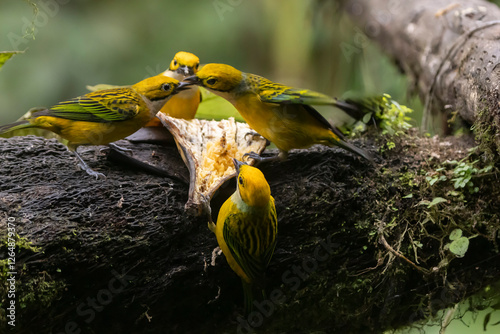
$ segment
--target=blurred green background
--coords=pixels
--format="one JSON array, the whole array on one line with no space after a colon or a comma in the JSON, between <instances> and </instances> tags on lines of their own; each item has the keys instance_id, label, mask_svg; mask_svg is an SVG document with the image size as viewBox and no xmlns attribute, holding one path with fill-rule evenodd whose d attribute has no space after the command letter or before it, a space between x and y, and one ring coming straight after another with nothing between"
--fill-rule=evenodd
<instances>
[{"instance_id":1,"label":"blurred green background","mask_svg":"<svg viewBox=\"0 0 500 334\"><path fill-rule=\"evenodd\" d=\"M340 14L338 1L298 0L210 0L173 1L157 0L140 1L84 0L35 0L39 13L34 13L34 8L27 0L7 0L0 4L0 51L27 50L24 54L15 56L0 71L0 88L2 103L0 109L0 124L14 121L32 107L49 106L63 100L87 93L85 86L103 83L121 85L132 84L166 69L175 53L182 50L192 52L199 56L202 63L215 62L228 63L244 71L262 75L279 82L320 91L339 98L345 95L387 93L406 104L406 82L387 58L382 55L347 18ZM328 118L332 108L322 108Z\"/></svg>"},{"instance_id":2,"label":"blurred green background","mask_svg":"<svg viewBox=\"0 0 500 334\"><path fill-rule=\"evenodd\" d=\"M132 84L166 69L175 53L182 50L192 52L199 56L202 63L217 62L230 64L244 71L262 75L278 82L314 90L338 97L349 95L388 93L395 99L417 111L413 114L417 126L421 114L422 104L415 98L407 99L407 81L377 47L371 44L361 32L338 10L339 2L323 0L204 0L176 1L155 0L141 1L85 0L35 0L38 10L27 0L2 0L0 7L0 51L27 50L24 54L14 56L0 71L0 124L14 121L32 107L45 106L86 93L86 86L102 83L121 85ZM456 320L450 333L475 333L480 330L483 316L479 315L476 329L466 326ZM334 111L323 107L321 111L329 118L335 118ZM437 328L426 327L425 332L438 332Z\"/></svg>"}]
</instances>

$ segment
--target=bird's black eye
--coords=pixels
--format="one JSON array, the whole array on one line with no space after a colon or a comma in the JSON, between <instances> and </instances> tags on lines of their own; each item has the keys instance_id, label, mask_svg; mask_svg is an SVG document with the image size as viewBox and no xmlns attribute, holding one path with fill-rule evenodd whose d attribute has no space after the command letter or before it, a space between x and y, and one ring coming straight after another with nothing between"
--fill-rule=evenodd
<instances>
[{"instance_id":1,"label":"bird's black eye","mask_svg":"<svg viewBox=\"0 0 500 334\"><path fill-rule=\"evenodd\" d=\"M165 91L170 91L171 87L170 84L163 84L161 87L162 90Z\"/></svg>"},{"instance_id":2,"label":"bird's black eye","mask_svg":"<svg viewBox=\"0 0 500 334\"><path fill-rule=\"evenodd\" d=\"M198 70L199 66L199 64L196 64L195 67L196 70Z\"/></svg>"},{"instance_id":3,"label":"bird's black eye","mask_svg":"<svg viewBox=\"0 0 500 334\"><path fill-rule=\"evenodd\" d=\"M173 61L173 65L176 66L177 66L178 62L177 64L177 60L174 59Z\"/></svg>"},{"instance_id":4,"label":"bird's black eye","mask_svg":"<svg viewBox=\"0 0 500 334\"><path fill-rule=\"evenodd\" d=\"M239 177L239 184L242 185L243 185L243 178L241 177Z\"/></svg>"},{"instance_id":5,"label":"bird's black eye","mask_svg":"<svg viewBox=\"0 0 500 334\"><path fill-rule=\"evenodd\" d=\"M217 81L217 79L213 78L209 79L205 82L209 85L214 85Z\"/></svg>"}]
</instances>

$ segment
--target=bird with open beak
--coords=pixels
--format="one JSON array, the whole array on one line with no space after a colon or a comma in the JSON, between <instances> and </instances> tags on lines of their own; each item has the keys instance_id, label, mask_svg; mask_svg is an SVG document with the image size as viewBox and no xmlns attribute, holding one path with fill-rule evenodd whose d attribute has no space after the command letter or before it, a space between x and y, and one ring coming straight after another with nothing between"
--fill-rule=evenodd
<instances>
[{"instance_id":1,"label":"bird with open beak","mask_svg":"<svg viewBox=\"0 0 500 334\"><path fill-rule=\"evenodd\" d=\"M185 119L194 119L198 106L201 101L201 93L198 87L193 86L172 97L164 106L160 111L165 114L173 117ZM199 58L191 53L183 51L176 53L167 70L163 72L163 75L169 77L182 81L186 77L196 74L199 68Z\"/></svg>"}]
</instances>

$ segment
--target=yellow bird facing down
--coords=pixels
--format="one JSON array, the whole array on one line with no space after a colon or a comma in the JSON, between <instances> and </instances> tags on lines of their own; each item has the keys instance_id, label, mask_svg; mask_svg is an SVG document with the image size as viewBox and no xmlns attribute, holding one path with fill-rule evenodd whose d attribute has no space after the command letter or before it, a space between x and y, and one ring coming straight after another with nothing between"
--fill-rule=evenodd
<instances>
[{"instance_id":1,"label":"yellow bird facing down","mask_svg":"<svg viewBox=\"0 0 500 334\"><path fill-rule=\"evenodd\" d=\"M315 144L341 147L371 161L372 157L369 153L345 141L340 131L334 127L316 110L310 105L332 105L342 109L356 108L358 106L332 98L326 95L308 90L295 88L276 83L257 75L242 72L229 65L221 64L207 64L195 75L185 78L184 82L201 86L224 98L233 104L251 128L276 145L280 151L278 157L263 158L255 153L249 154L250 157L260 161L265 160L286 159L289 150L307 148Z\"/></svg>"},{"instance_id":2,"label":"yellow bird facing down","mask_svg":"<svg viewBox=\"0 0 500 334\"><path fill-rule=\"evenodd\" d=\"M175 79L162 75L158 75L144 80L129 87L102 90L94 92L66 101L61 102L49 108L34 112L30 118L0 127L0 135L16 130L30 128L38 128L52 131L68 141L67 148L74 153L80 162L79 166L90 175L97 178L106 176L92 170L84 161L77 152L78 145L112 145L120 150L119 146L110 143L124 138L138 130L151 120L169 99L175 94L189 87Z\"/></svg>"},{"instance_id":3,"label":"yellow bird facing down","mask_svg":"<svg viewBox=\"0 0 500 334\"><path fill-rule=\"evenodd\" d=\"M218 243L231 268L242 280L245 303L245 309L247 313L251 311L253 303L253 290L259 290L263 292L263 282L266 268L270 261L275 249L277 232L277 216L273 198L271 194L269 184L260 170L233 159L237 172L237 189L226 201L220 209L216 225L209 223L209 227L216 235Z\"/></svg>"}]
</instances>

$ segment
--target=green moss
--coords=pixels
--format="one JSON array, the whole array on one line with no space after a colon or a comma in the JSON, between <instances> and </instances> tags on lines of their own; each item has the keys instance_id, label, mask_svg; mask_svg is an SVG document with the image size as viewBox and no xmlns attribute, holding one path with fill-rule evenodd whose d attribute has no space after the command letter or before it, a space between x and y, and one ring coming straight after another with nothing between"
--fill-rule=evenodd
<instances>
[{"instance_id":1,"label":"green moss","mask_svg":"<svg viewBox=\"0 0 500 334\"><path fill-rule=\"evenodd\" d=\"M478 148L480 152L484 153L488 161L490 161L494 163L498 162L500 150L499 131L497 127L492 125L497 123L495 123L495 116L487 106L478 112L475 122L471 128L474 134L477 143L480 143ZM498 108L495 105L494 108Z\"/></svg>"},{"instance_id":2,"label":"green moss","mask_svg":"<svg viewBox=\"0 0 500 334\"><path fill-rule=\"evenodd\" d=\"M415 173L409 171L403 173L399 176L399 180L400 180L403 186L406 185L410 187L418 186L415 180L417 179L417 175L416 177Z\"/></svg>"},{"instance_id":3,"label":"green moss","mask_svg":"<svg viewBox=\"0 0 500 334\"><path fill-rule=\"evenodd\" d=\"M30 310L41 309L48 308L54 300L57 300L63 292L66 285L63 281L55 280L45 272L41 272L37 278L32 279L27 282L23 282L22 286L19 289L18 297L19 296L18 302L21 308L29 307Z\"/></svg>"},{"instance_id":4,"label":"green moss","mask_svg":"<svg viewBox=\"0 0 500 334\"><path fill-rule=\"evenodd\" d=\"M39 247L33 246L31 241L24 237L20 236L16 232L15 240L15 244L16 258L21 251L25 251L30 252L34 254L41 251ZM7 275L8 272L14 270L9 270L8 266L9 264L9 259L0 260L0 280L3 281L8 278ZM5 252L7 255L9 251L9 246L8 244L9 240L7 234L5 234L1 241L0 251ZM16 267L16 272L17 270L18 275L22 274L24 268L21 269Z\"/></svg>"},{"instance_id":5,"label":"green moss","mask_svg":"<svg viewBox=\"0 0 500 334\"><path fill-rule=\"evenodd\" d=\"M17 262L13 271L10 267L9 259L4 259L0 261L0 280L3 282L12 276L8 273L15 271L16 287L16 298L20 309L28 308L31 310L36 310L48 308L54 300L60 297L63 292L65 287L65 283L61 281L53 279L47 272L43 271L33 278L25 281L25 277L33 277L33 273L27 274L28 268L25 263L21 268ZM40 247L33 246L32 242L26 238L16 234L15 239L15 245L16 259L20 258L20 253L25 252L33 254L41 252ZM0 242L1 247L0 251L8 253L9 249L8 241L8 237L4 236ZM0 317L0 322L6 321L5 314L1 312ZM2 284L1 290L5 290L5 285ZM0 300L2 307L5 300ZM2 292L1 293L4 297L6 294Z\"/></svg>"},{"instance_id":6,"label":"green moss","mask_svg":"<svg viewBox=\"0 0 500 334\"><path fill-rule=\"evenodd\" d=\"M36 253L40 252L40 248L32 245L32 242L27 239L27 238L16 235L16 247L20 250L26 250Z\"/></svg>"}]
</instances>

